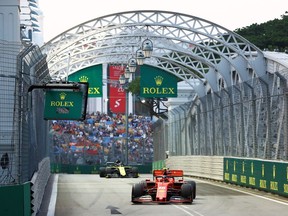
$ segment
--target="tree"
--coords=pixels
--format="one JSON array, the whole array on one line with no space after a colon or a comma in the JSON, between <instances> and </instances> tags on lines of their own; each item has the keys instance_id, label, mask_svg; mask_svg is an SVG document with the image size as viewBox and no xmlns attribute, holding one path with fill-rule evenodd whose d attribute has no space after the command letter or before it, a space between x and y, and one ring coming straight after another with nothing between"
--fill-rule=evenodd
<instances>
[{"instance_id":1,"label":"tree","mask_svg":"<svg viewBox=\"0 0 288 216\"><path fill-rule=\"evenodd\" d=\"M262 50L266 48L269 50L272 50L277 49L282 52L288 50L288 12L286 11L284 15L281 15L281 19L275 19L261 24L257 24L255 23L249 26L238 29L237 28L234 32L242 36Z\"/></svg>"}]
</instances>

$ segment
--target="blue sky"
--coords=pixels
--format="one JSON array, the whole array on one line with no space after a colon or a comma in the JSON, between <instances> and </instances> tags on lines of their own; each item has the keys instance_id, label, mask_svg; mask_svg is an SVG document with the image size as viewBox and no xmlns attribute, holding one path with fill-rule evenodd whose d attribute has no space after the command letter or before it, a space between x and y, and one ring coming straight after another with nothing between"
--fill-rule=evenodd
<instances>
[{"instance_id":1,"label":"blue sky","mask_svg":"<svg viewBox=\"0 0 288 216\"><path fill-rule=\"evenodd\" d=\"M46 42L65 31L66 30L86 21L102 16L125 11L142 10L162 10L183 13L202 18L218 24L230 30L247 26L257 22L259 24L279 17L288 11L288 0L282 0L265 1L261 0L243 0L239 1L231 0L202 0L198 1L192 0L147 0L143 1L139 0L106 0L102 1L98 0L43 0L39 0L39 4L44 16L43 20L44 30L44 41Z\"/></svg>"}]
</instances>

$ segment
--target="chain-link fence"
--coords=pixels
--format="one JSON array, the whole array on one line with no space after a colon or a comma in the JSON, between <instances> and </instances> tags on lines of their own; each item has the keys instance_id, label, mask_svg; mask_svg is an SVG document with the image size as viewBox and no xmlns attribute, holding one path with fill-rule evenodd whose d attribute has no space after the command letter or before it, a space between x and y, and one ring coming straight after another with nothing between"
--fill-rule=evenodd
<instances>
[{"instance_id":1,"label":"chain-link fence","mask_svg":"<svg viewBox=\"0 0 288 216\"><path fill-rule=\"evenodd\" d=\"M226 156L249 157L265 159L284 160L288 160L288 91L287 87L288 69L262 77L256 78L246 82L236 84L219 92L209 94L202 98L198 98L191 102L180 106L169 111L169 121L159 121L155 129L154 136L155 160L161 160L170 155L213 155Z\"/></svg>"},{"instance_id":2,"label":"chain-link fence","mask_svg":"<svg viewBox=\"0 0 288 216\"><path fill-rule=\"evenodd\" d=\"M0 174L0 185L21 184L25 182L30 181L33 175L38 169L39 164L45 157L49 156L49 149L47 143L47 137L48 127L47 123L43 118L44 101L43 92L38 92L28 93L29 86L40 81L39 77L44 71L48 72L45 57L41 52L39 47L31 44L24 46L18 43L13 43L5 41L0 41L0 97L1 101L0 108L0 155L1 159Z\"/></svg>"}]
</instances>

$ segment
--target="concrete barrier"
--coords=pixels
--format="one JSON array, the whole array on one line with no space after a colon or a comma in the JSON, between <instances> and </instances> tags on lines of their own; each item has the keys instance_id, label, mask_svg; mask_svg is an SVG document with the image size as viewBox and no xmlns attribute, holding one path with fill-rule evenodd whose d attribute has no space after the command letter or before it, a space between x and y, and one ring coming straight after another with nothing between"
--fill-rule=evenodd
<instances>
[{"instance_id":1,"label":"concrete barrier","mask_svg":"<svg viewBox=\"0 0 288 216\"><path fill-rule=\"evenodd\" d=\"M50 160L48 156L42 160L38 165L38 170L34 174L31 181L23 183L24 184L4 186L0 187L0 215L11 216L19 215L24 216L35 216L40 208L45 190L46 185L48 181L50 174Z\"/></svg>"},{"instance_id":2,"label":"concrete barrier","mask_svg":"<svg viewBox=\"0 0 288 216\"><path fill-rule=\"evenodd\" d=\"M31 180L31 216L36 215L40 208L45 191L45 188L49 179L50 173L50 159L49 157L45 157L38 165L38 171L34 173L34 174Z\"/></svg>"},{"instance_id":3,"label":"concrete barrier","mask_svg":"<svg viewBox=\"0 0 288 216\"><path fill-rule=\"evenodd\" d=\"M63 164L51 163L51 173L58 173L77 174L99 174L99 169L104 166L106 165L81 165ZM152 173L152 163L148 163L150 164L140 165L130 165L133 167L137 167L140 174L148 173Z\"/></svg>"},{"instance_id":4,"label":"concrete barrier","mask_svg":"<svg viewBox=\"0 0 288 216\"><path fill-rule=\"evenodd\" d=\"M218 156L170 156L169 158L165 160L165 166L170 169L181 169L184 171L184 175L191 176L195 176L204 178L208 178L210 179L223 181L223 165L224 157Z\"/></svg>"},{"instance_id":5,"label":"concrete barrier","mask_svg":"<svg viewBox=\"0 0 288 216\"><path fill-rule=\"evenodd\" d=\"M182 169L185 176L192 176L222 181L246 187L248 187L288 197L288 162L284 161L262 160L261 159L249 158L224 157L218 156L172 156L164 161L160 161L164 168L164 166L170 169Z\"/></svg>"}]
</instances>

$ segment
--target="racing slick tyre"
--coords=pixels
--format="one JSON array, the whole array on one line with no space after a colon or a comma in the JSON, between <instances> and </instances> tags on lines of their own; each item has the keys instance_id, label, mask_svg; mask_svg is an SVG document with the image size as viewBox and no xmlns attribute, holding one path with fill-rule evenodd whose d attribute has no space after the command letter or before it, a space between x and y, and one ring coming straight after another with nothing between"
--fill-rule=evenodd
<instances>
[{"instance_id":1,"label":"racing slick tyre","mask_svg":"<svg viewBox=\"0 0 288 216\"><path fill-rule=\"evenodd\" d=\"M99 172L100 177L106 177L106 168L104 167L100 167Z\"/></svg>"},{"instance_id":2,"label":"racing slick tyre","mask_svg":"<svg viewBox=\"0 0 288 216\"><path fill-rule=\"evenodd\" d=\"M105 169L106 173L106 177L108 178L111 178L112 176L112 169L110 167L106 167L106 171Z\"/></svg>"},{"instance_id":3,"label":"racing slick tyre","mask_svg":"<svg viewBox=\"0 0 288 216\"><path fill-rule=\"evenodd\" d=\"M131 201L134 203L141 203L137 201L135 201L135 198L138 198L144 195L144 188L142 183L137 183L133 185L132 188Z\"/></svg>"},{"instance_id":4,"label":"racing slick tyre","mask_svg":"<svg viewBox=\"0 0 288 216\"><path fill-rule=\"evenodd\" d=\"M192 185L193 193L193 199L197 198L196 197L196 182L194 181L187 181L187 183Z\"/></svg>"},{"instance_id":5,"label":"racing slick tyre","mask_svg":"<svg viewBox=\"0 0 288 216\"><path fill-rule=\"evenodd\" d=\"M141 180L143 181L139 182L139 184L142 184L142 187L145 188L147 187L147 182L145 180Z\"/></svg>"},{"instance_id":6,"label":"racing slick tyre","mask_svg":"<svg viewBox=\"0 0 288 216\"><path fill-rule=\"evenodd\" d=\"M132 167L132 177L134 178L138 178L139 177L138 168L139 167Z\"/></svg>"},{"instance_id":7,"label":"racing slick tyre","mask_svg":"<svg viewBox=\"0 0 288 216\"><path fill-rule=\"evenodd\" d=\"M185 199L191 200L186 202L192 203L193 201L193 188L191 184L182 184L181 189L181 196Z\"/></svg>"}]
</instances>

